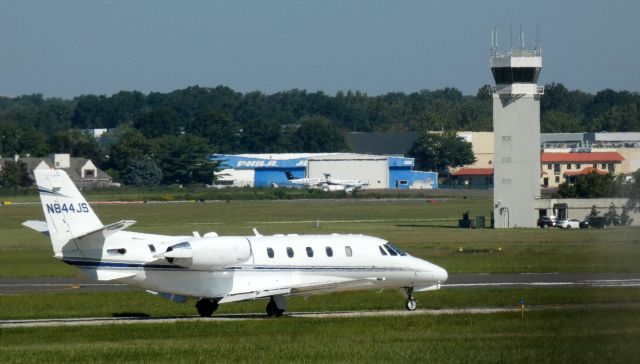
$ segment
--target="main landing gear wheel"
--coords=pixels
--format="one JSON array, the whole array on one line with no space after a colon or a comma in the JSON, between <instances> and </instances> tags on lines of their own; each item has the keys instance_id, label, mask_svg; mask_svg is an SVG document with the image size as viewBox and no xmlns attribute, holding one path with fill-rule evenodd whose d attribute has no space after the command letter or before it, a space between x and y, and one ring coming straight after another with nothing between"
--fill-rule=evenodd
<instances>
[{"instance_id":1,"label":"main landing gear wheel","mask_svg":"<svg viewBox=\"0 0 640 364\"><path fill-rule=\"evenodd\" d=\"M202 299L198 300L195 306L198 312L198 314L202 317L210 317L216 311L218 307L218 303L215 301L208 299Z\"/></svg>"},{"instance_id":2,"label":"main landing gear wheel","mask_svg":"<svg viewBox=\"0 0 640 364\"><path fill-rule=\"evenodd\" d=\"M268 303L266 307L266 312L269 318L270 317L274 316L276 317L281 317L285 310L279 309L276 303L272 298Z\"/></svg>"},{"instance_id":3,"label":"main landing gear wheel","mask_svg":"<svg viewBox=\"0 0 640 364\"><path fill-rule=\"evenodd\" d=\"M411 297L409 298L408 298L405 304L405 306L408 311L412 311L416 310L417 306L417 304L416 300L412 297Z\"/></svg>"},{"instance_id":4,"label":"main landing gear wheel","mask_svg":"<svg viewBox=\"0 0 640 364\"><path fill-rule=\"evenodd\" d=\"M414 297L413 296L413 287L409 287L408 289L407 287L407 299L405 304L405 308L409 311L414 311L417 307L417 303Z\"/></svg>"}]
</instances>

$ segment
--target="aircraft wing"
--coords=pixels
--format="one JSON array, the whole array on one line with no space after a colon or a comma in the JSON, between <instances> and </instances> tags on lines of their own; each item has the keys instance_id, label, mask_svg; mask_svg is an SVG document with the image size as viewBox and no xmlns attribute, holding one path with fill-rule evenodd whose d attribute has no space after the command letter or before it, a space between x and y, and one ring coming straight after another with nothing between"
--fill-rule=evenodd
<instances>
[{"instance_id":1,"label":"aircraft wing","mask_svg":"<svg viewBox=\"0 0 640 364\"><path fill-rule=\"evenodd\" d=\"M232 294L228 294L219 300L218 303L224 303L248 300L258 299L272 296L281 295L285 295L290 294L292 288L282 288L278 289L271 289L256 291L244 292Z\"/></svg>"},{"instance_id":2,"label":"aircraft wing","mask_svg":"<svg viewBox=\"0 0 640 364\"><path fill-rule=\"evenodd\" d=\"M316 294L325 293L330 291L333 292L341 289L348 290L370 286L372 285L378 280L376 276L371 278L357 279L345 279L328 282L298 285L298 286L291 289L291 294Z\"/></svg>"},{"instance_id":3,"label":"aircraft wing","mask_svg":"<svg viewBox=\"0 0 640 364\"><path fill-rule=\"evenodd\" d=\"M264 298L272 296L281 295L306 294L318 294L339 289L349 290L358 287L364 287L372 285L378 278L374 278L358 279L337 279L333 281L325 281L300 284L289 287L267 289L244 292L239 292L226 295L217 302L224 303Z\"/></svg>"}]
</instances>

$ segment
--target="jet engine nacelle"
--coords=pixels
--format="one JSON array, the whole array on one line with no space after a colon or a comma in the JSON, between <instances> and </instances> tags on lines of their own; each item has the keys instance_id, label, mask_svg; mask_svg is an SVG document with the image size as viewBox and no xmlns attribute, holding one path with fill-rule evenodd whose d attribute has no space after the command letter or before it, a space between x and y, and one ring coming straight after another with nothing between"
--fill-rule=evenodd
<instances>
[{"instance_id":1,"label":"jet engine nacelle","mask_svg":"<svg viewBox=\"0 0 640 364\"><path fill-rule=\"evenodd\" d=\"M248 240L242 237L207 237L176 244L168 248L164 255L165 259L169 262L184 267L196 269L218 269L247 261L251 256L251 249Z\"/></svg>"}]
</instances>

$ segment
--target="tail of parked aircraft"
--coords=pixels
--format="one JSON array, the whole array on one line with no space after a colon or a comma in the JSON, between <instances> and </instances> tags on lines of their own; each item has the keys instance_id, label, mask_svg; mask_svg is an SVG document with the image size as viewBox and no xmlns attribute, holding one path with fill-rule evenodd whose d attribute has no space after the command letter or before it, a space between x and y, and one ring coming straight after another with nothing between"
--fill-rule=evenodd
<instances>
[{"instance_id":1,"label":"tail of parked aircraft","mask_svg":"<svg viewBox=\"0 0 640 364\"><path fill-rule=\"evenodd\" d=\"M102 223L65 171L57 169L35 169L34 173L46 221L46 227L52 243L55 255L61 257L63 248L68 243L75 238L81 237L104 228ZM40 229L33 227L40 222L28 222L24 224L44 233L41 221ZM76 248L70 250L77 250Z\"/></svg>"},{"instance_id":2,"label":"tail of parked aircraft","mask_svg":"<svg viewBox=\"0 0 640 364\"><path fill-rule=\"evenodd\" d=\"M285 174L287 178L287 180L290 180L295 179L295 178L292 173L293 172L287 171L285 171Z\"/></svg>"}]
</instances>

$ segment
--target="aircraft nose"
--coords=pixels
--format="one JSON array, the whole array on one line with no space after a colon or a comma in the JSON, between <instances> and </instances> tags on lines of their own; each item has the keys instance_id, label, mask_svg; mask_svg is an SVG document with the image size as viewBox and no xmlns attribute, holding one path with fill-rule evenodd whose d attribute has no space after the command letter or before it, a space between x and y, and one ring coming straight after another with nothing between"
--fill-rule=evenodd
<instances>
[{"instance_id":1,"label":"aircraft nose","mask_svg":"<svg viewBox=\"0 0 640 364\"><path fill-rule=\"evenodd\" d=\"M436 279L442 283L446 282L448 278L448 273L444 268L437 266L436 265L437 268L435 272L435 275Z\"/></svg>"}]
</instances>

